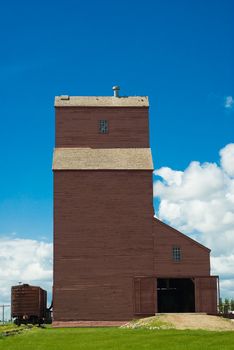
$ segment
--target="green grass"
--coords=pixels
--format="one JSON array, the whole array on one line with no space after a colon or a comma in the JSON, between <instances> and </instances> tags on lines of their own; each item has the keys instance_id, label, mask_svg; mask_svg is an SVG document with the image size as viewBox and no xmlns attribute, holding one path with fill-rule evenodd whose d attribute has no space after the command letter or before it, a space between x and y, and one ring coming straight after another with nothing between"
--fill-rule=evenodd
<instances>
[{"instance_id":1,"label":"green grass","mask_svg":"<svg viewBox=\"0 0 234 350\"><path fill-rule=\"evenodd\" d=\"M219 332L197 331L161 330L131 329L107 328L79 328L55 329L51 328L41 329L35 327L18 335L14 335L6 337L0 338L0 349L3 350L95 350L142 350L147 349L168 350L166 349L175 350L203 350L210 349L214 350L222 349L230 350L234 349L234 332Z\"/></svg>"},{"instance_id":2,"label":"green grass","mask_svg":"<svg viewBox=\"0 0 234 350\"><path fill-rule=\"evenodd\" d=\"M13 335L14 335L18 333L22 333L22 332L30 330L33 326L31 325L23 325L19 327L12 323L7 323L9 324L0 325L0 339L6 336ZM1 346L0 348L1 350Z\"/></svg>"},{"instance_id":3,"label":"green grass","mask_svg":"<svg viewBox=\"0 0 234 350\"><path fill-rule=\"evenodd\" d=\"M27 326L23 325L19 327L13 323L7 323L3 325L0 325L0 334L4 334L3 333L12 331L17 330L24 330L26 328L30 328Z\"/></svg>"},{"instance_id":4,"label":"green grass","mask_svg":"<svg viewBox=\"0 0 234 350\"><path fill-rule=\"evenodd\" d=\"M17 328L17 326L13 323L8 323L0 325L0 333L4 332L5 331L11 330Z\"/></svg>"}]
</instances>

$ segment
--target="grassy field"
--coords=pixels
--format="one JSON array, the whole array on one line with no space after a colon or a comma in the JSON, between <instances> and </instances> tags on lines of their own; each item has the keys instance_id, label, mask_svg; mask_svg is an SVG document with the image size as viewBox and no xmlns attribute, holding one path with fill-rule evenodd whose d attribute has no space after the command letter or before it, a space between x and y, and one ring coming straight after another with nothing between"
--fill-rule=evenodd
<instances>
[{"instance_id":1,"label":"grassy field","mask_svg":"<svg viewBox=\"0 0 234 350\"><path fill-rule=\"evenodd\" d=\"M234 332L219 332L197 331L159 330L135 329L103 328L76 328L60 329L46 328L44 329L34 328L24 331L20 334L8 336L0 336L0 349L3 350L89 350L113 350L140 350L144 349L151 350L151 349L164 350L180 350L195 349L199 350L212 349L212 350L225 349L229 350L234 349Z\"/></svg>"}]
</instances>

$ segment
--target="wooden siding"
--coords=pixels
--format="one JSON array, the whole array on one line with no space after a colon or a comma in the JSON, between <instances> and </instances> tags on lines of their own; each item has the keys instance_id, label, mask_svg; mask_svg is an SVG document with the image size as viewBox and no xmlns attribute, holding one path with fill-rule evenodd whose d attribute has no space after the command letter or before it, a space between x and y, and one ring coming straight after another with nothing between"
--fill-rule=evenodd
<instances>
[{"instance_id":1,"label":"wooden siding","mask_svg":"<svg viewBox=\"0 0 234 350\"><path fill-rule=\"evenodd\" d=\"M134 317L133 286L133 280L135 276L153 274L153 252L152 219L153 215L152 194L152 178L151 171L84 171L54 171L54 320L126 320Z\"/></svg>"},{"instance_id":2,"label":"wooden siding","mask_svg":"<svg viewBox=\"0 0 234 350\"><path fill-rule=\"evenodd\" d=\"M110 107L112 108L104 107L74 107L62 108L56 107L56 147L80 147L103 148L134 148L136 147L149 148L148 121L148 108L140 107L142 108L130 107L120 108ZM102 119L107 119L109 122L109 132L106 134L100 134L98 121Z\"/></svg>"},{"instance_id":3,"label":"wooden siding","mask_svg":"<svg viewBox=\"0 0 234 350\"><path fill-rule=\"evenodd\" d=\"M155 273L157 277L167 277L174 278L172 277L203 276L210 276L210 250L172 228L156 219L154 219L153 226L153 230L155 241L154 259L155 267ZM172 250L173 246L180 247L181 249L181 261L174 261L172 255Z\"/></svg>"}]
</instances>

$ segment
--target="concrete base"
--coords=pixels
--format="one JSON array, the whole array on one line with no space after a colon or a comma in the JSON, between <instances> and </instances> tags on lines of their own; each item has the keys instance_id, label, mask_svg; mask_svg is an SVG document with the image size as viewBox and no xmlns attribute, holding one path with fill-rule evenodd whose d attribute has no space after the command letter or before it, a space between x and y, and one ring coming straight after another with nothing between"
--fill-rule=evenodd
<instances>
[{"instance_id":1,"label":"concrete base","mask_svg":"<svg viewBox=\"0 0 234 350\"><path fill-rule=\"evenodd\" d=\"M52 327L57 328L62 328L81 327L119 327L127 323L127 321L53 321L52 323Z\"/></svg>"},{"instance_id":2,"label":"concrete base","mask_svg":"<svg viewBox=\"0 0 234 350\"><path fill-rule=\"evenodd\" d=\"M203 312L189 312L185 313L187 312L179 313L169 313L163 312L165 313L155 313L155 316L162 315L207 315L207 313Z\"/></svg>"}]
</instances>

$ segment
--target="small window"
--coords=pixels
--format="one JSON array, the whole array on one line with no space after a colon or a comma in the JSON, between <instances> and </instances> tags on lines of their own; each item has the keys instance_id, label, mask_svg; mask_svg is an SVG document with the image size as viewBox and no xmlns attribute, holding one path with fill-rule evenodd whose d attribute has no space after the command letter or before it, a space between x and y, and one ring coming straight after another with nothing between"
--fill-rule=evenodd
<instances>
[{"instance_id":1,"label":"small window","mask_svg":"<svg viewBox=\"0 0 234 350\"><path fill-rule=\"evenodd\" d=\"M108 133L109 130L108 125L108 120L99 120L99 133L105 134Z\"/></svg>"},{"instance_id":2,"label":"small window","mask_svg":"<svg viewBox=\"0 0 234 350\"><path fill-rule=\"evenodd\" d=\"M180 247L173 247L172 252L173 260L179 262L177 261L181 261L181 251Z\"/></svg>"}]
</instances>

